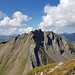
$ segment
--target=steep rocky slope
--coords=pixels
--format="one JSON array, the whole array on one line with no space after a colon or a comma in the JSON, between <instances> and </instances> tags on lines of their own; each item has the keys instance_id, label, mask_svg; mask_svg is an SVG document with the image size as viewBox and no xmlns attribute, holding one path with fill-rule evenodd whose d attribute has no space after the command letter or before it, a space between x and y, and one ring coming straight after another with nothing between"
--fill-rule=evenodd
<instances>
[{"instance_id":1,"label":"steep rocky slope","mask_svg":"<svg viewBox=\"0 0 75 75\"><path fill-rule=\"evenodd\" d=\"M33 31L28 34L24 34L18 37L16 37L9 41L5 44L0 44L0 75L26 75L28 71L29 71L34 68L38 66L40 66L55 62L59 62L62 61L62 62L70 59L75 58L75 49L71 44L64 40L59 36L52 32L43 32L40 30L36 30L34 31Z\"/></svg>"}]
</instances>

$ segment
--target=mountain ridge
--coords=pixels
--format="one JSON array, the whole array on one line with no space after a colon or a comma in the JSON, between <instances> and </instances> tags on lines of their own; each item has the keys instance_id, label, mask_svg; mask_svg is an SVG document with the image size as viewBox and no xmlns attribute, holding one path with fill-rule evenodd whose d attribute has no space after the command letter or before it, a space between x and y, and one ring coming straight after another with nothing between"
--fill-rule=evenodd
<instances>
[{"instance_id":1,"label":"mountain ridge","mask_svg":"<svg viewBox=\"0 0 75 75\"><path fill-rule=\"evenodd\" d=\"M75 48L69 43L63 39L58 35L52 32L53 31L48 32L44 32L39 29L39 30L32 31L28 34L24 34L20 36L16 37L15 37L11 40L9 41L5 44L0 44L0 75L26 75L28 71L29 71L36 67L52 63L57 62L69 60L73 58L75 58Z\"/></svg>"}]
</instances>

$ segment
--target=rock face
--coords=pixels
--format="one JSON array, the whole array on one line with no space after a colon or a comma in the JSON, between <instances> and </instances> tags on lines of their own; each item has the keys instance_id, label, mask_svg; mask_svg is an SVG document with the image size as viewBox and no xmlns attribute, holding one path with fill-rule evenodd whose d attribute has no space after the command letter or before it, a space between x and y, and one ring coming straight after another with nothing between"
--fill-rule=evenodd
<instances>
[{"instance_id":1,"label":"rock face","mask_svg":"<svg viewBox=\"0 0 75 75\"><path fill-rule=\"evenodd\" d=\"M65 61L70 59L75 58L75 49L71 44L64 40L59 36L52 32L43 32L40 30L36 30L34 31L33 31L28 34L24 34L18 37L13 38L13 39L8 42L4 44L0 44L0 75L26 75L27 72L32 69L38 66L40 66L55 62Z\"/></svg>"}]
</instances>

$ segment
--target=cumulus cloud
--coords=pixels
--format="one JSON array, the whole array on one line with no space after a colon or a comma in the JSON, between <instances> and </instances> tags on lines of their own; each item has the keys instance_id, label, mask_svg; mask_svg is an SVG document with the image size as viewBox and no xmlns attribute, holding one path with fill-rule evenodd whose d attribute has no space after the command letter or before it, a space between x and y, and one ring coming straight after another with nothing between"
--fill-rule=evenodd
<instances>
[{"instance_id":1,"label":"cumulus cloud","mask_svg":"<svg viewBox=\"0 0 75 75\"><path fill-rule=\"evenodd\" d=\"M27 15L24 14L19 11L17 11L13 13L12 18L8 17L7 15L2 12L0 12L0 19L1 17L0 21L0 25L1 29L0 30L0 34L5 35L19 34L28 33L33 30L33 27L22 28L26 26L23 25L26 25L24 21L28 21L32 19L32 18L27 16ZM19 26L21 27L18 27Z\"/></svg>"},{"instance_id":2,"label":"cumulus cloud","mask_svg":"<svg viewBox=\"0 0 75 75\"><path fill-rule=\"evenodd\" d=\"M0 29L0 35L10 35L16 32L17 30L17 28L10 28L6 30Z\"/></svg>"},{"instance_id":3,"label":"cumulus cloud","mask_svg":"<svg viewBox=\"0 0 75 75\"><path fill-rule=\"evenodd\" d=\"M4 13L0 11L0 18L2 18L6 16L6 14L4 14Z\"/></svg>"},{"instance_id":4,"label":"cumulus cloud","mask_svg":"<svg viewBox=\"0 0 75 75\"><path fill-rule=\"evenodd\" d=\"M23 21L27 21L33 18L28 17L28 16L23 14L19 11L17 11L13 13L12 18L8 17L9 16L4 17L4 19L0 21L0 26L19 26L24 25L22 23Z\"/></svg>"},{"instance_id":5,"label":"cumulus cloud","mask_svg":"<svg viewBox=\"0 0 75 75\"><path fill-rule=\"evenodd\" d=\"M44 11L45 15L42 16L42 20L40 24L39 23L39 28L41 28L43 30L48 30L52 27L55 27L57 29L56 27L65 27L75 25L75 0L60 0L60 3L56 6L51 6L48 4L44 7Z\"/></svg>"},{"instance_id":6,"label":"cumulus cloud","mask_svg":"<svg viewBox=\"0 0 75 75\"><path fill-rule=\"evenodd\" d=\"M19 29L19 33L23 34L24 33L28 33L33 30L33 27L29 27L27 28L23 28Z\"/></svg>"},{"instance_id":7,"label":"cumulus cloud","mask_svg":"<svg viewBox=\"0 0 75 75\"><path fill-rule=\"evenodd\" d=\"M13 27L10 28L5 30L1 29L0 30L0 35L6 35L19 34L28 33L33 30L33 27L21 28L14 28L16 27L12 28Z\"/></svg>"},{"instance_id":8,"label":"cumulus cloud","mask_svg":"<svg viewBox=\"0 0 75 75\"><path fill-rule=\"evenodd\" d=\"M5 32L5 33L10 35L14 33L16 30L17 32L17 28L10 28L10 29Z\"/></svg>"}]
</instances>

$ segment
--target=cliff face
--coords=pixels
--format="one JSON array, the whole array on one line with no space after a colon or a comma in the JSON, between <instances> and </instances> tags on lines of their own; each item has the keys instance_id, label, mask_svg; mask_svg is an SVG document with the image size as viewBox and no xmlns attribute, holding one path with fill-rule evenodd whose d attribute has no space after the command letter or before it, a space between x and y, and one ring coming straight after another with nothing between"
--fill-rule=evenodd
<instances>
[{"instance_id":1,"label":"cliff face","mask_svg":"<svg viewBox=\"0 0 75 75\"><path fill-rule=\"evenodd\" d=\"M52 32L43 32L40 30L37 30L33 31L28 34L24 34L18 37L16 37L11 40L5 44L0 44L0 75L26 75L27 72L32 69L38 66L44 65L55 62L65 61L70 59L75 58L75 48L69 43L63 39L59 36Z\"/></svg>"}]
</instances>

